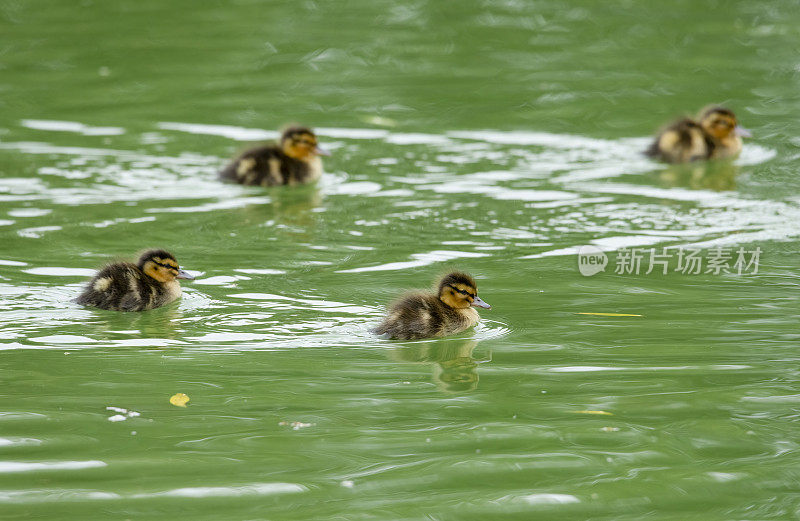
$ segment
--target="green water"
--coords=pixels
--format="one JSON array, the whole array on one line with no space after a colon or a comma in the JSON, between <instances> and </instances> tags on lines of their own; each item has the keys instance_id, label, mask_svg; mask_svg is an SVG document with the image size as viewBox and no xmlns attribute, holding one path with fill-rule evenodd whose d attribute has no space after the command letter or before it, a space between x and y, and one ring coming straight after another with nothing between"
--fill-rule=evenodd
<instances>
[{"instance_id":1,"label":"green water","mask_svg":"<svg viewBox=\"0 0 800 521\"><path fill-rule=\"evenodd\" d=\"M800 518L797 295L800 240L798 51L800 14L793 2L524 2L254 2L60 2L0 0L0 512L1 519L394 520L590 519L595 520L755 520ZM405 289L426 287L448 266L474 273L483 299L494 305L477 328L451 339L397 343L370 335L386 304ZM151 245L168 248L199 280L185 284L182 301L151 312L128 314L83 309L71 303L92 271L112 257L128 257ZM266 190L218 184L214 174L232 154L294 120L315 127L332 156L318 187ZM736 162L667 169L640 156L651 134L666 120L713 102L726 103L754 135ZM680 273L616 274L620 247L696 246L707 259L715 248L762 250L757 272L689 275ZM575 248L589 243L609 250L606 272L586 278L579 273ZM186 409L168 403L176 392L191 397ZM578 313L623 313L622 318Z\"/></svg>"}]
</instances>

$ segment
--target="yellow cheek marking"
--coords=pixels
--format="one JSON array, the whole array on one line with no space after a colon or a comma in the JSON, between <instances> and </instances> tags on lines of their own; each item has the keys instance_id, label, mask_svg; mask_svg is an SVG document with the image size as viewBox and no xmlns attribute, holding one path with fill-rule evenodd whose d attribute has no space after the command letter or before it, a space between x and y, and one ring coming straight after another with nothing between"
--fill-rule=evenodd
<instances>
[{"instance_id":1,"label":"yellow cheek marking","mask_svg":"<svg viewBox=\"0 0 800 521\"><path fill-rule=\"evenodd\" d=\"M97 291L101 292L107 290L111 283L113 279L106 277L97 280L92 287Z\"/></svg>"}]
</instances>

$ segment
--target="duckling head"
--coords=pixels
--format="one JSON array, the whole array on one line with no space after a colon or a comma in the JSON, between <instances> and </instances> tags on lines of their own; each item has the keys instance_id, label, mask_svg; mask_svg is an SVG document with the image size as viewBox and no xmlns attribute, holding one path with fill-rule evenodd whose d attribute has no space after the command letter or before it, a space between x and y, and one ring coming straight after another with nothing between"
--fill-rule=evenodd
<instances>
[{"instance_id":1,"label":"duckling head","mask_svg":"<svg viewBox=\"0 0 800 521\"><path fill-rule=\"evenodd\" d=\"M734 113L725 107L713 106L702 111L699 120L700 124L707 133L719 141L723 141L733 136L752 137L749 131L738 125L737 119Z\"/></svg>"},{"instance_id":2,"label":"duckling head","mask_svg":"<svg viewBox=\"0 0 800 521\"><path fill-rule=\"evenodd\" d=\"M319 147L316 136L311 129L305 127L293 126L286 129L283 133L281 139L281 148L287 156L303 161L308 161L320 155L331 155L326 151Z\"/></svg>"},{"instance_id":3,"label":"duckling head","mask_svg":"<svg viewBox=\"0 0 800 521\"><path fill-rule=\"evenodd\" d=\"M467 273L455 271L447 274L439 281L438 294L440 300L449 306L456 309L463 309L473 307L478 307L491 309L490 305L480 299L477 295L477 286L473 278Z\"/></svg>"},{"instance_id":4,"label":"duckling head","mask_svg":"<svg viewBox=\"0 0 800 521\"><path fill-rule=\"evenodd\" d=\"M162 283L167 283L179 279L194 280L193 276L181 269L173 255L165 250L150 250L143 253L138 260L138 266L145 274Z\"/></svg>"}]
</instances>

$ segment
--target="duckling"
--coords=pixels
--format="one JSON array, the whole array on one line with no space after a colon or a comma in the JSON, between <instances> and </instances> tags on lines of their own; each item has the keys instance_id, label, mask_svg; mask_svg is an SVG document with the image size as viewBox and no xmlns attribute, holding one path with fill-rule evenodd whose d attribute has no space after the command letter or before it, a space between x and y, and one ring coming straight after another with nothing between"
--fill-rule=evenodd
<instances>
[{"instance_id":1,"label":"duckling","mask_svg":"<svg viewBox=\"0 0 800 521\"><path fill-rule=\"evenodd\" d=\"M462 272L454 271L439 279L437 292L411 292L390 305L387 316L374 332L379 335L385 335L393 339L415 339L446 336L458 333L475 325L480 319L475 307L490 309L492 307L478 297L476 283L470 275Z\"/></svg>"},{"instance_id":2,"label":"duckling","mask_svg":"<svg viewBox=\"0 0 800 521\"><path fill-rule=\"evenodd\" d=\"M703 109L697 119L683 118L671 124L662 131L646 152L648 156L671 163L682 163L710 159L723 159L737 156L741 152L742 146L741 137L750 137L750 132L738 125L736 117L732 111L724 107L715 106Z\"/></svg>"},{"instance_id":3,"label":"duckling","mask_svg":"<svg viewBox=\"0 0 800 521\"><path fill-rule=\"evenodd\" d=\"M143 253L136 264L125 262L118 262L108 265L97 273L90 281L84 291L76 300L78 304L116 311L141 311L153 309L172 302L181 296L181 289L177 279L193 280L192 276L180 268L174 256L169 252L162 250L150 250Z\"/></svg>"},{"instance_id":4,"label":"duckling","mask_svg":"<svg viewBox=\"0 0 800 521\"><path fill-rule=\"evenodd\" d=\"M319 179L322 173L322 162L319 156L331 155L318 146L316 137L313 131L307 127L291 126L284 131L279 143L273 143L251 149L243 153L219 173L221 179L247 185L271 186L280 185L294 185L314 182Z\"/></svg>"}]
</instances>

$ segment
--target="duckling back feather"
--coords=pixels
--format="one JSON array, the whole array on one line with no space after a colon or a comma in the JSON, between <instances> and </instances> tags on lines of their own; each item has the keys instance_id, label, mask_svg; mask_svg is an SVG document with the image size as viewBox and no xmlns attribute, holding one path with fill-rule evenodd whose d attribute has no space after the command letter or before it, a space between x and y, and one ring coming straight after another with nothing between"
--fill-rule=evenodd
<instances>
[{"instance_id":1,"label":"duckling back feather","mask_svg":"<svg viewBox=\"0 0 800 521\"><path fill-rule=\"evenodd\" d=\"M306 161L293 158L284 153L276 143L251 149L242 154L219 173L221 179L241 184L261 186L292 185L308 183L315 181L321 176L322 170L321 161L317 156Z\"/></svg>"},{"instance_id":2,"label":"duckling back feather","mask_svg":"<svg viewBox=\"0 0 800 521\"><path fill-rule=\"evenodd\" d=\"M479 319L477 311L472 308L455 309L445 304L437 295L421 292L413 292L404 296L389 306L388 314L383 321L375 330L376 334L385 335L393 339L417 339L451 335L469 328L476 324Z\"/></svg>"},{"instance_id":3,"label":"duckling back feather","mask_svg":"<svg viewBox=\"0 0 800 521\"><path fill-rule=\"evenodd\" d=\"M714 144L698 123L688 118L684 118L671 124L662 131L645 153L650 157L671 163L680 163L708 159L711 155Z\"/></svg>"},{"instance_id":4,"label":"duckling back feather","mask_svg":"<svg viewBox=\"0 0 800 521\"><path fill-rule=\"evenodd\" d=\"M83 292L75 301L79 304L108 310L123 311L142 311L156 308L175 300L180 294L180 287L176 280L165 284L159 282L145 274L138 266L127 262L119 262L107 266L98 272L90 281Z\"/></svg>"}]
</instances>

